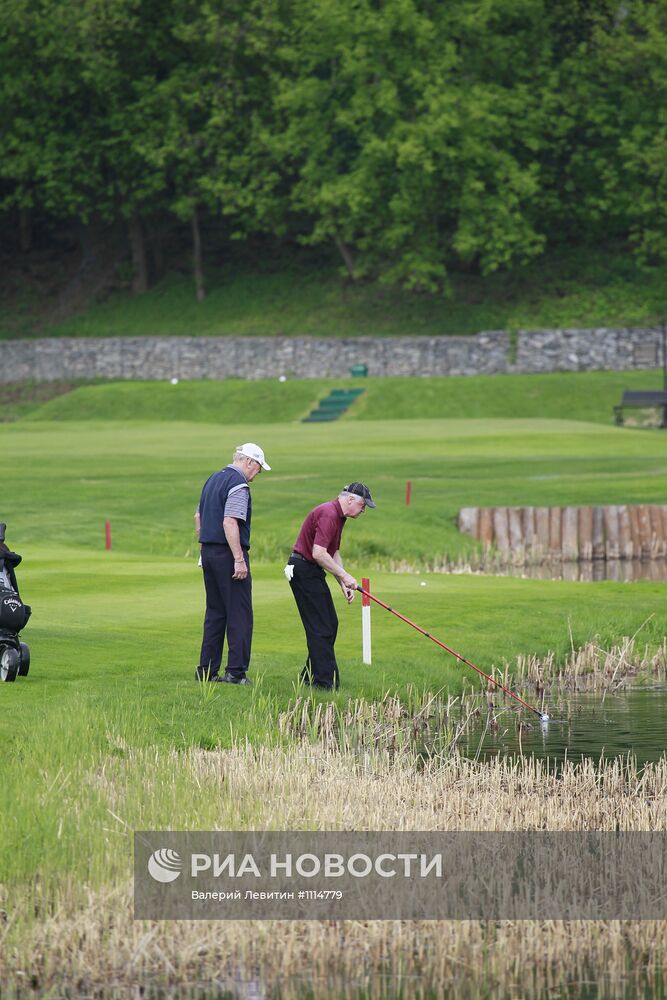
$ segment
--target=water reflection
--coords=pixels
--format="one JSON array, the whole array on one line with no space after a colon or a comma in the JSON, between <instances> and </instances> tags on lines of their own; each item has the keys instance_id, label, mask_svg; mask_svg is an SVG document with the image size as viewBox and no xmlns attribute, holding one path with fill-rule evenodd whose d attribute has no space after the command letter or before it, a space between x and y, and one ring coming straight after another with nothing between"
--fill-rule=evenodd
<instances>
[{"instance_id":1,"label":"water reflection","mask_svg":"<svg viewBox=\"0 0 667 1000\"><path fill-rule=\"evenodd\" d=\"M640 580L649 580L655 582L667 583L667 559L631 560L612 559L575 562L554 561L546 563L530 565L507 565L490 568L485 571L495 575L547 580L558 580L592 582L608 580L619 582L632 582Z\"/></svg>"},{"instance_id":2,"label":"water reflection","mask_svg":"<svg viewBox=\"0 0 667 1000\"><path fill-rule=\"evenodd\" d=\"M660 760L667 753L667 688L637 690L615 695L575 695L563 702L545 707L552 719L543 725L536 717L527 718L526 714L509 709L495 709L461 740L459 747L466 756L484 760L500 755L530 755L558 762L609 759L631 755L640 767L648 762Z\"/></svg>"}]
</instances>

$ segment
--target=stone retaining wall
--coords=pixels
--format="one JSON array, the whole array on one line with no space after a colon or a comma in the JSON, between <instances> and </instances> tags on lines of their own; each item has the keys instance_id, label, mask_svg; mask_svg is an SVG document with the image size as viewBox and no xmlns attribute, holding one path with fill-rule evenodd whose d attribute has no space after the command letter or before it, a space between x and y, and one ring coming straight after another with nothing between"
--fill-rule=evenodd
<instances>
[{"instance_id":1,"label":"stone retaining wall","mask_svg":"<svg viewBox=\"0 0 667 1000\"><path fill-rule=\"evenodd\" d=\"M522 373L592 370L623 370L641 368L653 368L663 364L662 331L654 328L637 328L621 329L600 328L588 330L566 330L520 331L517 336L515 363L511 370Z\"/></svg>"},{"instance_id":2,"label":"stone retaining wall","mask_svg":"<svg viewBox=\"0 0 667 1000\"><path fill-rule=\"evenodd\" d=\"M256 379L283 375L301 378L346 376L354 364L367 364L369 375L461 375L642 368L655 368L662 363L661 331L649 329L618 329L519 331L514 348L506 331L489 331L470 336L348 338L344 339L305 337L173 337L61 338L0 341L0 383L100 378L107 379L223 379L229 377Z\"/></svg>"}]
</instances>

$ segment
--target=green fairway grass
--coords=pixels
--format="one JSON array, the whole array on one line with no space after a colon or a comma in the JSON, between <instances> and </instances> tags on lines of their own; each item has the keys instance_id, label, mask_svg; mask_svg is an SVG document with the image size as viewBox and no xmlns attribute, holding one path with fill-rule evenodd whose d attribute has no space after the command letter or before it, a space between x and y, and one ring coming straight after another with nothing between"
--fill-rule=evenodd
<instances>
[{"instance_id":1,"label":"green fairway grass","mask_svg":"<svg viewBox=\"0 0 667 1000\"><path fill-rule=\"evenodd\" d=\"M33 653L30 674L0 688L6 711L0 717L0 740L10 742L49 729L52 719L97 715L100 723L90 739L105 742L105 728L134 745L229 746L235 736L261 742L275 737L275 717L295 694L299 671L306 657L305 642L293 599L280 565L263 565L253 570L256 622L251 673L257 685L252 691L220 685L205 690L194 681L203 614L203 584L195 560L66 549L56 546L24 547L23 597L34 606L34 616L23 634ZM370 577L373 592L488 672L525 653L564 655L596 634L604 646L641 628L640 638L653 645L665 634L667 619L663 585L649 582L588 584L440 574L397 574L377 571ZM341 625L337 646L342 676L342 689L334 697L342 704L349 696L374 698L415 685L419 690L459 691L480 686L478 675L379 606L372 609L373 666L361 664L361 598L347 607L337 587L332 587Z\"/></svg>"},{"instance_id":2,"label":"green fairway grass","mask_svg":"<svg viewBox=\"0 0 667 1000\"><path fill-rule=\"evenodd\" d=\"M357 571L406 563L418 570L466 557L478 550L476 543L456 530L456 515L461 506L584 504L663 502L667 455L663 432L612 428L584 422L545 420L434 420L350 421L341 424L261 423L242 425L156 421L20 422L0 426L0 448L11 473L3 483L2 510L16 543L61 543L97 549L103 544L105 520L111 521L114 547L120 552L184 556L195 553L193 516L203 481L214 469L229 462L235 445L250 438L262 443L274 471L262 475L253 486L255 501L252 556L258 562L278 562L288 555L305 513L353 480L368 481L379 507L367 512L345 531L345 557ZM412 482L412 503L405 508L406 480Z\"/></svg>"},{"instance_id":3,"label":"green fairway grass","mask_svg":"<svg viewBox=\"0 0 667 1000\"><path fill-rule=\"evenodd\" d=\"M149 706L141 727L144 739L228 742L234 733L263 738L272 726L243 715L227 717L227 706L239 705L239 690L206 702L192 680L200 638L203 598L192 519L202 482L213 469L229 461L235 444L251 436L262 442L273 468L255 481L252 557L257 621L254 662L263 695L286 702L305 654L302 632L281 570L306 512L355 478L369 482L379 506L346 527L342 553L356 577L371 575L374 590L419 623L488 667L525 652L562 654L598 634L609 644L645 625L647 642L664 634L664 587L658 584L575 584L424 574L445 561L471 557L478 545L455 528L459 506L663 502L667 458L661 433L619 429L567 421L413 420L349 422L343 425L263 424L238 426L159 421L69 422L22 421L0 427L0 446L11 475L4 480L1 519L8 523L8 541L27 556L19 578L26 600L36 606L28 637L35 647L34 667L27 682L0 687L3 698L45 713L78 701ZM341 608L340 652L346 681L343 694L372 697L408 683L460 689L462 674L432 645L376 609L376 660L372 672L360 669L358 605ZM8 738L20 719L9 714L1 728ZM105 521L111 523L113 550L104 552ZM412 503L405 506L405 483L412 481Z\"/></svg>"},{"instance_id":4,"label":"green fairway grass","mask_svg":"<svg viewBox=\"0 0 667 1000\"><path fill-rule=\"evenodd\" d=\"M564 653L597 635L608 646L639 629L649 645L659 642L667 623L662 584L580 584L429 574L429 567L475 554L476 542L458 533L455 521L460 505L663 502L667 458L661 432L631 431L565 420L397 420L312 426L295 423L234 425L154 421L23 421L0 427L0 447L11 474L5 481L1 506L10 542L26 556L18 580L35 613L26 633L34 655L30 677L0 688L7 705L17 707L0 722L0 734L11 742L18 731L47 730L58 713L87 711L122 720L129 740L145 743L219 745L246 736L253 740L271 739L278 710L288 702L305 655L303 635L282 570L306 511L356 478L369 482L379 507L346 526L343 549L346 564L356 576L370 575L374 592L486 669L525 653ZM213 469L229 461L235 444L251 436L261 442L274 469L254 482L253 567L256 615L253 672L259 686L252 692L213 689L210 699L194 682L203 613L203 592L192 519L202 482ZM340 656L345 685L337 698L376 696L411 685L460 691L464 682L477 680L414 631L374 608L374 666L361 668L359 605L348 608L338 599L341 615ZM105 521L112 527L113 551L104 551ZM412 503L405 507L406 479L412 481Z\"/></svg>"}]
</instances>

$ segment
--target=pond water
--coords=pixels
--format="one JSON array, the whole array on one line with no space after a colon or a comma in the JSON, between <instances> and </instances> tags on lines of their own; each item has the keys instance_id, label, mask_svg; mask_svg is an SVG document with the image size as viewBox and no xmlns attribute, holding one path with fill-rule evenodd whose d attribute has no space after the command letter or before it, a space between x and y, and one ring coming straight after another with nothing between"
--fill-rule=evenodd
<instances>
[{"instance_id":1,"label":"pond water","mask_svg":"<svg viewBox=\"0 0 667 1000\"><path fill-rule=\"evenodd\" d=\"M640 580L667 583L667 559L633 560L610 559L604 560L573 562L554 561L530 565L503 565L483 571L492 575L519 577L533 579L593 582L608 580L620 582L632 582Z\"/></svg>"},{"instance_id":2,"label":"pond water","mask_svg":"<svg viewBox=\"0 0 667 1000\"><path fill-rule=\"evenodd\" d=\"M531 755L561 763L566 760L574 762L587 758L597 762L603 755L606 760L631 755L640 767L650 761L657 761L667 753L667 687L660 687L613 694L575 694L557 703L546 704L545 709L552 718L546 724L524 711L502 708L488 714L460 740L459 747L466 756L483 760L499 755Z\"/></svg>"}]
</instances>

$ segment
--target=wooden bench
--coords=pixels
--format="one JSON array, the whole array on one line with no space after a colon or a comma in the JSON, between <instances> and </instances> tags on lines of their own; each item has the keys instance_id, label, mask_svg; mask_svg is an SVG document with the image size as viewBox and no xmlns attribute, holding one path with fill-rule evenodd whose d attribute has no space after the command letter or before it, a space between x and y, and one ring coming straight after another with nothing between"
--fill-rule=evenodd
<instances>
[{"instance_id":1,"label":"wooden bench","mask_svg":"<svg viewBox=\"0 0 667 1000\"><path fill-rule=\"evenodd\" d=\"M623 410L627 408L661 407L663 411L661 427L667 427L667 390L652 390L650 391L625 391L620 404L614 406L615 420L618 425L623 425L624 421L623 416Z\"/></svg>"}]
</instances>

